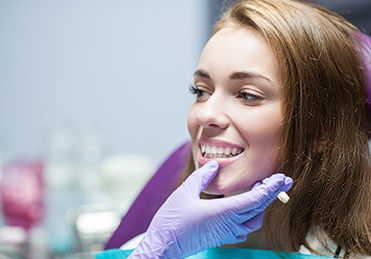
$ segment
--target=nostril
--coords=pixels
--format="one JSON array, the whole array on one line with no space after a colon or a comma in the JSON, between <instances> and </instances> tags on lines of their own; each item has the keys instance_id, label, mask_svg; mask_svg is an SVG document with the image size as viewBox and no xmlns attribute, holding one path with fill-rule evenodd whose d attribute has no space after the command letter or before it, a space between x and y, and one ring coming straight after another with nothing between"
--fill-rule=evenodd
<instances>
[{"instance_id":1,"label":"nostril","mask_svg":"<svg viewBox=\"0 0 371 259\"><path fill-rule=\"evenodd\" d=\"M197 117L198 124L204 128L209 129L223 129L228 127L229 123L228 119L227 112L224 108L225 107L224 103L226 98L222 95L220 93L214 92L206 102L200 103L199 109L196 115Z\"/></svg>"},{"instance_id":2,"label":"nostril","mask_svg":"<svg viewBox=\"0 0 371 259\"><path fill-rule=\"evenodd\" d=\"M199 113L197 116L197 121L199 125L206 129L224 129L228 127L229 123L227 116L224 115L226 114L220 113L207 113L209 114L203 113Z\"/></svg>"}]
</instances>

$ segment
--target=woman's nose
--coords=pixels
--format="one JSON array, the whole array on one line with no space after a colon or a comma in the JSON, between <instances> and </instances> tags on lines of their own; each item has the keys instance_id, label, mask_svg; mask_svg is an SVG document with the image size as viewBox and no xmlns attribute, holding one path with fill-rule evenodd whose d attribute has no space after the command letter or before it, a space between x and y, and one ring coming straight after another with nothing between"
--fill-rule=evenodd
<instances>
[{"instance_id":1,"label":"woman's nose","mask_svg":"<svg viewBox=\"0 0 371 259\"><path fill-rule=\"evenodd\" d=\"M215 129L224 129L228 127L229 123L227 112L227 107L225 99L221 95L214 93L203 103L201 108L197 111L197 120L198 124L204 128Z\"/></svg>"}]
</instances>

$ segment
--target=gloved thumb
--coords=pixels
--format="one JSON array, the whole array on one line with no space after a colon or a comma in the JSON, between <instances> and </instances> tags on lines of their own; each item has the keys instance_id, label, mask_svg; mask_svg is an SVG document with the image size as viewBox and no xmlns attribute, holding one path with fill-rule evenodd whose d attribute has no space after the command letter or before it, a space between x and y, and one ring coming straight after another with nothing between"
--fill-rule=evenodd
<instances>
[{"instance_id":1,"label":"gloved thumb","mask_svg":"<svg viewBox=\"0 0 371 259\"><path fill-rule=\"evenodd\" d=\"M192 173L183 184L185 188L190 189L191 193L198 195L205 189L215 176L217 174L219 166L218 162L214 160L212 160L207 163Z\"/></svg>"}]
</instances>

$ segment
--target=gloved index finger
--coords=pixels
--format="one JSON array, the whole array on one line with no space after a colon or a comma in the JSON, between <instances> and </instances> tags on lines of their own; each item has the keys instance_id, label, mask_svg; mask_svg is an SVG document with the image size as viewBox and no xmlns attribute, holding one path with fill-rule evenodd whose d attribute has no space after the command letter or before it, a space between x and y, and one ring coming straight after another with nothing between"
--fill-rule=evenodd
<instances>
[{"instance_id":1,"label":"gloved index finger","mask_svg":"<svg viewBox=\"0 0 371 259\"><path fill-rule=\"evenodd\" d=\"M197 196L198 195L205 189L215 176L218 171L219 165L217 161L213 160L212 160L207 163L192 173L186 180L183 184L184 184L194 192L197 192Z\"/></svg>"},{"instance_id":2,"label":"gloved index finger","mask_svg":"<svg viewBox=\"0 0 371 259\"><path fill-rule=\"evenodd\" d=\"M242 213L259 208L259 209L264 210L273 200L277 198L278 194L282 191L288 191L292 186L293 182L291 178L286 176L282 174L275 174L270 177L264 180L261 185L256 185L249 191L235 196L229 197L234 199L236 203L236 208L238 211L238 213Z\"/></svg>"}]
</instances>

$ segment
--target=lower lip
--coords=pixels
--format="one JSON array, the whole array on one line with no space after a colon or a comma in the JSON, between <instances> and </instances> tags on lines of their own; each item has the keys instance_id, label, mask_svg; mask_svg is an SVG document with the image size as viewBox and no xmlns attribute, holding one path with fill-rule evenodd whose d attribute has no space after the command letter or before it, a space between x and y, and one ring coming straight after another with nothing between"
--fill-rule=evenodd
<instances>
[{"instance_id":1,"label":"lower lip","mask_svg":"<svg viewBox=\"0 0 371 259\"><path fill-rule=\"evenodd\" d=\"M219 167L223 167L227 166L232 163L240 157L243 152L241 154L228 158L207 158L203 156L201 152L199 152L198 157L198 163L200 167L207 163L208 162L212 160L216 160L218 162L219 166Z\"/></svg>"}]
</instances>

